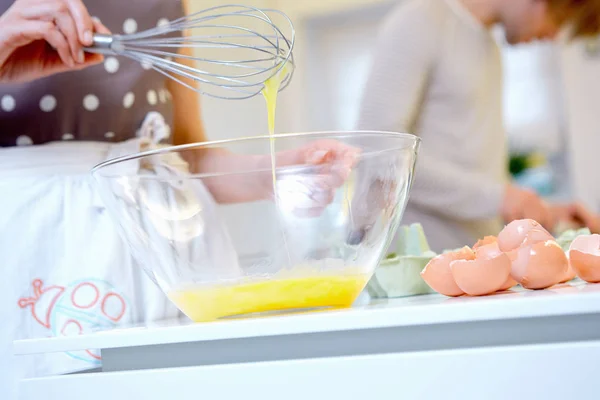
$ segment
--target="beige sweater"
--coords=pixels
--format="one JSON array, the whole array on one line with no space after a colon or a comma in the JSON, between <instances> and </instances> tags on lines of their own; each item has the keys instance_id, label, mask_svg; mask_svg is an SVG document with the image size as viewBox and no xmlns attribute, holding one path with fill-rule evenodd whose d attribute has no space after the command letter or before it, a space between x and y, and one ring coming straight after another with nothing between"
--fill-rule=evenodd
<instances>
[{"instance_id":1,"label":"beige sweater","mask_svg":"<svg viewBox=\"0 0 600 400\"><path fill-rule=\"evenodd\" d=\"M420 136L423 141L417 164L415 180L408 206L402 220L403 224L418 222L422 224L432 247L436 251L473 244L480 236L498 233L502 226L499 211L507 178L507 149L502 117L502 66L500 50L490 31L482 25L456 0L405 0L397 7L385 22L374 50L372 67L365 90L358 125L358 129L408 132Z\"/></svg>"}]
</instances>

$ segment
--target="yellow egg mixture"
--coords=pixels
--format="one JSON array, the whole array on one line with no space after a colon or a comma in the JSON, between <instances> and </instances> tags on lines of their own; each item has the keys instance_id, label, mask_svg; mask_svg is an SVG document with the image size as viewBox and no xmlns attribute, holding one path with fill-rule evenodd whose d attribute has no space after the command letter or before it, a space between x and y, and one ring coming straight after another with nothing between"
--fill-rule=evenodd
<instances>
[{"instance_id":1,"label":"yellow egg mixture","mask_svg":"<svg viewBox=\"0 0 600 400\"><path fill-rule=\"evenodd\" d=\"M341 308L350 307L366 285L369 277L365 274L345 275L320 275L314 274L301 277L279 278L271 277L260 280L210 286L199 287L171 292L169 296L179 309L195 322L207 322L226 317L255 313L261 313L282 310L305 309L328 307Z\"/></svg>"},{"instance_id":2,"label":"yellow egg mixture","mask_svg":"<svg viewBox=\"0 0 600 400\"><path fill-rule=\"evenodd\" d=\"M177 307L195 322L207 322L227 317L284 310L321 308L325 307L342 308L350 307L367 284L369 276L356 269L351 274L350 270L345 274L330 275L311 269L296 267L292 277L289 272L280 275L262 279L251 279L231 284L200 285L178 290L171 291L168 296ZM265 83L263 94L267 106L269 135L274 135L277 98L281 83L287 72L287 66L283 66L279 72ZM273 185L276 185L275 166L275 139L270 139L270 147Z\"/></svg>"}]
</instances>

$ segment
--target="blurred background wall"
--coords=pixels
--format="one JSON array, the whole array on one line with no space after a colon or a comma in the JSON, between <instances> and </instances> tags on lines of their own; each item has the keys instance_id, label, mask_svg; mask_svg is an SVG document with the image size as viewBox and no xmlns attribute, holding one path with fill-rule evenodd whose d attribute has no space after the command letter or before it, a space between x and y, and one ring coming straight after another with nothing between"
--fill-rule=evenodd
<instances>
[{"instance_id":1,"label":"blurred background wall","mask_svg":"<svg viewBox=\"0 0 600 400\"><path fill-rule=\"evenodd\" d=\"M567 198L574 194L600 213L600 180L594 179L596 151L600 146L600 113L597 109L600 96L600 42L587 40L570 43L562 40L555 44L536 43L515 47L504 47L505 71L505 122L513 158L511 165L517 179L548 197ZM241 4L281 9L293 19L297 34L295 55L297 64L296 74L290 87L282 93L277 116L278 132L351 129L355 121L358 104L369 64L371 47L376 37L378 25L387 12L400 0L237 0ZM203 99L203 114L209 138L216 139L263 134L267 132L265 105L262 98L257 97L249 101L237 102ZM227 2L220 0L192 0L193 8L199 9Z\"/></svg>"}]
</instances>

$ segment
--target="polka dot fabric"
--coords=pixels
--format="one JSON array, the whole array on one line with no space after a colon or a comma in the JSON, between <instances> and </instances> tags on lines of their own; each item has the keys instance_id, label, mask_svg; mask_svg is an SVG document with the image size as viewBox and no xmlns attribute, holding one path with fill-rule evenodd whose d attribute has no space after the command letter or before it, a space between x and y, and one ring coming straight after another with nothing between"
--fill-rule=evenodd
<instances>
[{"instance_id":1,"label":"polka dot fabric","mask_svg":"<svg viewBox=\"0 0 600 400\"><path fill-rule=\"evenodd\" d=\"M64 73L25 84L0 85L0 147L37 145L53 141L104 141L115 142L134 138L148 112L156 111L162 114L169 125L173 125L172 97L166 87L166 78L152 69L151 65L141 65L137 62L120 57L108 56L102 64L80 71ZM85 4L92 15L98 18L114 33L133 33L158 26L164 26L183 15L182 3L178 0L86 0ZM12 4L13 0L0 0L0 13L4 13Z\"/></svg>"}]
</instances>

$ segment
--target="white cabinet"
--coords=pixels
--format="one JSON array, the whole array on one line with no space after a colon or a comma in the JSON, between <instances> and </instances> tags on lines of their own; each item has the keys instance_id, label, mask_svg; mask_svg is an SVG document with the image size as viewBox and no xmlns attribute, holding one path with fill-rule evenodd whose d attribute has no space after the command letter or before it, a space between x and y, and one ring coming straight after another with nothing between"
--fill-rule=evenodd
<instances>
[{"instance_id":1,"label":"white cabinet","mask_svg":"<svg viewBox=\"0 0 600 400\"><path fill-rule=\"evenodd\" d=\"M43 396L50 399L73 400L163 399L194 400L201 398L278 400L391 398L402 399L484 399L488 400L521 399L596 399L595 378L600 351L600 341L547 346L529 346L424 352L288 361L167 369L68 376L60 378L33 380L23 385L22 399L35 399Z\"/></svg>"},{"instance_id":2,"label":"white cabinet","mask_svg":"<svg viewBox=\"0 0 600 400\"><path fill-rule=\"evenodd\" d=\"M102 349L103 370L92 372L25 380L21 382L19 400L28 400L40 397L65 400L78 399L178 399L217 398L304 399L309 397L345 399L384 398L429 399L433 398L464 399L561 399L565 398L592 399L598 397L593 385L600 352L600 286L577 282L538 292L517 290L488 297L448 299L437 294L385 301L378 301L346 310L202 324L168 323L75 337L19 341L14 344L17 355L97 348Z\"/></svg>"}]
</instances>

